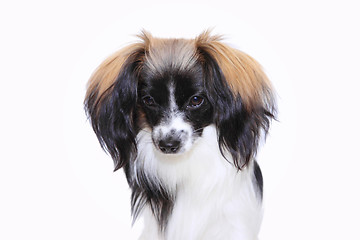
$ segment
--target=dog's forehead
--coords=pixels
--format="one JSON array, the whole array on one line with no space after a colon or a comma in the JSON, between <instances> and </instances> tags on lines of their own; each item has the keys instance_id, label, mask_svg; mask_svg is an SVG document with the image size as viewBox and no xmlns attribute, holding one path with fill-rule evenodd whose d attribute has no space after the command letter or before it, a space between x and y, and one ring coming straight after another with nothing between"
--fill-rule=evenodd
<instances>
[{"instance_id":1,"label":"dog's forehead","mask_svg":"<svg viewBox=\"0 0 360 240\"><path fill-rule=\"evenodd\" d=\"M196 49L194 41L182 39L154 39L149 46L145 56L144 63L144 70L150 73L154 74L158 74L165 71L169 71L169 69L180 71L187 71L191 69L196 63L197 58L196 53Z\"/></svg>"}]
</instances>

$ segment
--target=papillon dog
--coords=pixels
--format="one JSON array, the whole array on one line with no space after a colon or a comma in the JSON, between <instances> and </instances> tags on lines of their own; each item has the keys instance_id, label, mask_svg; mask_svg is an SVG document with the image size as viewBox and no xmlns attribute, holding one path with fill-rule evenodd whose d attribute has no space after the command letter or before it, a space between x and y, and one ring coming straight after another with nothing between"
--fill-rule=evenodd
<instances>
[{"instance_id":1,"label":"papillon dog","mask_svg":"<svg viewBox=\"0 0 360 240\"><path fill-rule=\"evenodd\" d=\"M271 84L258 63L248 55L223 43L221 36L214 36L207 30L194 39L172 39L156 38L144 30L139 36L140 40L120 50L109 57L98 67L89 80L84 106L93 128L103 149L111 155L115 165L115 171L123 168L132 193L131 198L132 213L134 221L141 215L144 219L144 229L140 239L155 240L251 240L257 239L262 217L263 178L255 157L260 140L265 138L276 112L275 99Z\"/></svg>"}]
</instances>

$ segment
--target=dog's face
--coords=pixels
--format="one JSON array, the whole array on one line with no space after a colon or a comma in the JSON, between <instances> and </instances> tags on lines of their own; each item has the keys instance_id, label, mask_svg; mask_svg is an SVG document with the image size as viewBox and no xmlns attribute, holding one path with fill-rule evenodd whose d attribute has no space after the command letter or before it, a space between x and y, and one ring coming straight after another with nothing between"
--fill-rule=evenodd
<instances>
[{"instance_id":1,"label":"dog's face","mask_svg":"<svg viewBox=\"0 0 360 240\"><path fill-rule=\"evenodd\" d=\"M213 108L208 99L203 79L203 75L201 66L194 66L191 71L183 72L173 71L169 69L165 72L155 75L146 73L141 77L138 91L138 100L141 106L139 110L144 113L142 121L151 129L153 143L156 149L165 154L180 154L189 150L197 138L201 136L203 128L213 122Z\"/></svg>"},{"instance_id":2,"label":"dog's face","mask_svg":"<svg viewBox=\"0 0 360 240\"><path fill-rule=\"evenodd\" d=\"M235 166L240 169L248 163L256 152L259 138L263 129L266 133L275 108L271 85L258 63L249 56L222 43L219 37L210 35L206 32L194 39L169 39L153 38L149 33L144 33L141 37L141 42L133 44L117 52L104 61L90 79L87 94L85 100L85 107L95 132L103 148L108 151L114 160L116 170L136 159L138 141L137 136L140 130L150 131L155 149L162 154L172 155L185 153L190 150L201 136L205 127L213 123L217 130L219 147L221 152L225 151L230 155Z\"/></svg>"}]
</instances>

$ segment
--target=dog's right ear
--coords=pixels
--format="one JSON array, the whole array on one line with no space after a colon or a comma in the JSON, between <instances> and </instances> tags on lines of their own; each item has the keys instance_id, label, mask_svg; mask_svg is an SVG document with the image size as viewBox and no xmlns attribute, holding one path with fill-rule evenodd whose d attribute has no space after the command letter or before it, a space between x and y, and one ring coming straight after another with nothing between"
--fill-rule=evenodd
<instances>
[{"instance_id":1,"label":"dog's right ear","mask_svg":"<svg viewBox=\"0 0 360 240\"><path fill-rule=\"evenodd\" d=\"M115 171L127 164L136 154L136 129L134 119L134 114L136 114L137 92L138 79L146 49L146 45L148 44L150 37L143 33L142 38L142 42L133 44L127 47L122 49L106 59L97 69L91 77L88 83L86 96L84 102L85 110L94 130L103 149L109 153L114 161Z\"/></svg>"}]
</instances>

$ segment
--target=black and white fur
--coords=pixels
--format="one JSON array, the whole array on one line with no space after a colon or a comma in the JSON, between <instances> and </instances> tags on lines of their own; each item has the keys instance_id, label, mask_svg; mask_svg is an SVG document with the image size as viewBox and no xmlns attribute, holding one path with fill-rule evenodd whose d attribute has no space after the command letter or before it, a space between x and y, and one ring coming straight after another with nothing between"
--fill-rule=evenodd
<instances>
[{"instance_id":1,"label":"black and white fur","mask_svg":"<svg viewBox=\"0 0 360 240\"><path fill-rule=\"evenodd\" d=\"M113 158L116 170L123 167L132 193L132 213L135 221L139 216L144 216L145 226L141 239L158 240L215 240L219 239L253 240L257 238L262 217L262 203L263 182L260 169L254 158L261 136L267 133L271 118L274 117L275 105L270 84L258 64L249 56L222 43L218 37L205 32L194 40L153 38L148 32L141 35L142 41L123 49L106 59L95 72L89 82L85 103L85 107L95 132L102 146Z\"/></svg>"}]
</instances>

